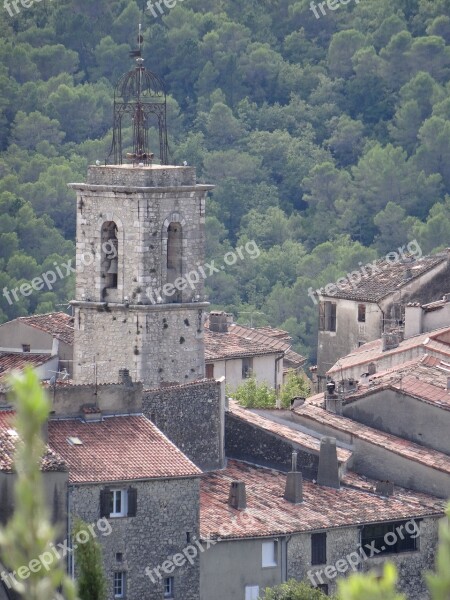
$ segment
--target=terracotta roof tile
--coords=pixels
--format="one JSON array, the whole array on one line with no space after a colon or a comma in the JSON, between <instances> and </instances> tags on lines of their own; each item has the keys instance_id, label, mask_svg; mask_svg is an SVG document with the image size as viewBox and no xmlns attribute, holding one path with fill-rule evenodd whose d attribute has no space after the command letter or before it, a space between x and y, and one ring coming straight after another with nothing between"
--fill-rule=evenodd
<instances>
[{"instance_id":1,"label":"terracotta roof tile","mask_svg":"<svg viewBox=\"0 0 450 600\"><path fill-rule=\"evenodd\" d=\"M14 455L19 439L15 430L13 421L15 413L9 410L0 411L0 471L11 474L14 470ZM46 472L60 471L67 472L67 466L63 459L52 449L47 446L41 461L41 471Z\"/></svg>"},{"instance_id":2,"label":"terracotta roof tile","mask_svg":"<svg viewBox=\"0 0 450 600\"><path fill-rule=\"evenodd\" d=\"M66 461L69 467L70 482L75 483L107 482L159 478L173 478L197 476L202 472L152 423L142 415L108 417L98 422L85 422L79 419L53 420L49 422L49 443ZM68 442L69 437L80 438L82 445L73 445Z\"/></svg>"},{"instance_id":3,"label":"terracotta roof tile","mask_svg":"<svg viewBox=\"0 0 450 600\"><path fill-rule=\"evenodd\" d=\"M25 366L29 365L33 367L37 367L42 365L54 358L47 354L39 354L16 352L18 353L0 352L0 376L1 376L13 370L22 370Z\"/></svg>"},{"instance_id":4,"label":"terracotta roof tile","mask_svg":"<svg viewBox=\"0 0 450 600\"><path fill-rule=\"evenodd\" d=\"M222 333L212 332L205 328L204 334L205 342L205 357L206 361L223 360L223 359L232 358L247 357L275 354L280 351L276 349L271 345L266 345L247 339L241 337L233 333Z\"/></svg>"},{"instance_id":5,"label":"terracotta roof tile","mask_svg":"<svg viewBox=\"0 0 450 600\"><path fill-rule=\"evenodd\" d=\"M390 434L379 431L348 418L331 413L322 408L307 403L302 406L294 409L294 412L308 421L313 428L315 424L322 424L385 449L393 453L431 468L450 474L450 456L437 451L426 448L417 444Z\"/></svg>"},{"instance_id":6,"label":"terracotta roof tile","mask_svg":"<svg viewBox=\"0 0 450 600\"><path fill-rule=\"evenodd\" d=\"M347 279L346 283L339 286L335 294L322 294L323 297L343 298L358 301L376 302L406 286L413 280L447 260L448 255L445 251L431 256L427 256L411 262L407 262L399 261L394 264L384 259L377 261L378 272L374 273L372 268L366 270L367 276L364 276L364 271L360 271L361 279L358 283L354 281L352 286ZM409 272L411 276L406 280L405 275Z\"/></svg>"},{"instance_id":7,"label":"terracotta roof tile","mask_svg":"<svg viewBox=\"0 0 450 600\"><path fill-rule=\"evenodd\" d=\"M230 412L233 416L242 420L263 430L290 441L318 455L320 450L320 436L316 437L293 429L288 426L277 423L238 405L239 404L231 399L229 402ZM346 449L338 448L338 461L345 463L350 459L352 453Z\"/></svg>"},{"instance_id":8,"label":"terracotta roof tile","mask_svg":"<svg viewBox=\"0 0 450 600\"><path fill-rule=\"evenodd\" d=\"M70 345L73 345L74 336L73 317L62 312L51 313L18 318L18 321L45 332L53 336Z\"/></svg>"},{"instance_id":9,"label":"terracotta roof tile","mask_svg":"<svg viewBox=\"0 0 450 600\"><path fill-rule=\"evenodd\" d=\"M376 483L355 474L347 475L340 490L317 485L308 481L303 482L303 503L295 505L283 499L286 475L278 472L229 459L226 470L205 474L201 479L201 535L222 538L265 537L300 532L305 532L371 523L384 522L443 514L443 502L435 497L395 487L394 496L385 498L370 492ZM246 485L247 510L241 511L231 508L228 502L231 481L243 481Z\"/></svg>"}]
</instances>

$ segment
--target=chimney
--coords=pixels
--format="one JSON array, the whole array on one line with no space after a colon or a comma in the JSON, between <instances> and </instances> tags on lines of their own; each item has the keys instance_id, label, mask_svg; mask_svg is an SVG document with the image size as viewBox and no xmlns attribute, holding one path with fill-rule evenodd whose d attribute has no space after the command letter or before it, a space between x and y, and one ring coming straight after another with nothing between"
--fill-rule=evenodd
<instances>
[{"instance_id":1,"label":"chimney","mask_svg":"<svg viewBox=\"0 0 450 600\"><path fill-rule=\"evenodd\" d=\"M385 352L389 350L397 348L399 345L399 341L398 336L397 334L392 332L393 333L383 333L382 336L382 351Z\"/></svg>"},{"instance_id":2,"label":"chimney","mask_svg":"<svg viewBox=\"0 0 450 600\"><path fill-rule=\"evenodd\" d=\"M336 439L331 437L322 437L321 441L320 450L317 484L337 489L340 489L339 466L337 456Z\"/></svg>"},{"instance_id":3,"label":"chimney","mask_svg":"<svg viewBox=\"0 0 450 600\"><path fill-rule=\"evenodd\" d=\"M297 452L293 450L292 457L292 469L287 475L284 497L284 499L294 504L300 504L303 500L302 473L297 470Z\"/></svg>"},{"instance_id":4,"label":"chimney","mask_svg":"<svg viewBox=\"0 0 450 600\"><path fill-rule=\"evenodd\" d=\"M231 482L229 498L229 505L233 508L240 510L244 510L246 507L246 488L244 482L236 481Z\"/></svg>"},{"instance_id":5,"label":"chimney","mask_svg":"<svg viewBox=\"0 0 450 600\"><path fill-rule=\"evenodd\" d=\"M380 495L386 497L392 496L394 493L394 483L389 481L380 481L376 483L375 493Z\"/></svg>"},{"instance_id":6,"label":"chimney","mask_svg":"<svg viewBox=\"0 0 450 600\"><path fill-rule=\"evenodd\" d=\"M57 337L53 337L52 344L51 356L58 356L59 352L59 340Z\"/></svg>"},{"instance_id":7,"label":"chimney","mask_svg":"<svg viewBox=\"0 0 450 600\"><path fill-rule=\"evenodd\" d=\"M133 387L133 383L128 369L120 369L119 372L119 383L124 385L127 387Z\"/></svg>"},{"instance_id":8,"label":"chimney","mask_svg":"<svg viewBox=\"0 0 450 600\"><path fill-rule=\"evenodd\" d=\"M228 333L228 317L227 313L223 312L211 312L209 315L209 330L213 332L222 333Z\"/></svg>"}]
</instances>

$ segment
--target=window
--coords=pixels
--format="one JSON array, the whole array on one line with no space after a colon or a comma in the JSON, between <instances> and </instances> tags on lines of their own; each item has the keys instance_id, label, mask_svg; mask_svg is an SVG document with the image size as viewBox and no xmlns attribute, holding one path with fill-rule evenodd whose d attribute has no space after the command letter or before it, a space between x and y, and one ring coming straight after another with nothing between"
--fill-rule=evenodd
<instances>
[{"instance_id":1,"label":"window","mask_svg":"<svg viewBox=\"0 0 450 600\"><path fill-rule=\"evenodd\" d=\"M405 552L418 550L419 526L417 522L406 521L396 522L370 525L364 527L362 533L362 545L371 544L381 553L388 554ZM411 529L411 523L416 525Z\"/></svg>"},{"instance_id":2,"label":"window","mask_svg":"<svg viewBox=\"0 0 450 600\"><path fill-rule=\"evenodd\" d=\"M209 379L213 379L214 377L214 364L206 364L206 378Z\"/></svg>"},{"instance_id":3,"label":"window","mask_svg":"<svg viewBox=\"0 0 450 600\"><path fill-rule=\"evenodd\" d=\"M24 353L30 353L31 351L31 346L28 344L22 344L22 349Z\"/></svg>"},{"instance_id":4,"label":"window","mask_svg":"<svg viewBox=\"0 0 450 600\"><path fill-rule=\"evenodd\" d=\"M125 573L123 572L118 572L114 573L114 597L117 598L123 598L125 594Z\"/></svg>"},{"instance_id":5,"label":"window","mask_svg":"<svg viewBox=\"0 0 450 600\"><path fill-rule=\"evenodd\" d=\"M272 567L277 566L277 555L278 545L277 541L262 542L262 567Z\"/></svg>"},{"instance_id":6,"label":"window","mask_svg":"<svg viewBox=\"0 0 450 600\"><path fill-rule=\"evenodd\" d=\"M258 600L259 596L259 586L246 586L245 589L245 600Z\"/></svg>"},{"instance_id":7,"label":"window","mask_svg":"<svg viewBox=\"0 0 450 600\"><path fill-rule=\"evenodd\" d=\"M116 561L119 562L123 562L123 554L122 552L118 552L117 554L116 552Z\"/></svg>"},{"instance_id":8,"label":"window","mask_svg":"<svg viewBox=\"0 0 450 600\"><path fill-rule=\"evenodd\" d=\"M136 488L129 487L128 489L111 489L107 488L100 491L100 517L111 517L115 518L120 517L132 517L136 516L137 510L137 492Z\"/></svg>"},{"instance_id":9,"label":"window","mask_svg":"<svg viewBox=\"0 0 450 600\"><path fill-rule=\"evenodd\" d=\"M317 533L311 535L311 564L313 565L326 564L327 560L326 535L326 533Z\"/></svg>"},{"instance_id":10,"label":"window","mask_svg":"<svg viewBox=\"0 0 450 600\"><path fill-rule=\"evenodd\" d=\"M319 303L319 331L327 331L336 332L336 303L328 301Z\"/></svg>"},{"instance_id":11,"label":"window","mask_svg":"<svg viewBox=\"0 0 450 600\"><path fill-rule=\"evenodd\" d=\"M173 598L174 582L174 577L164 578L164 598Z\"/></svg>"},{"instance_id":12,"label":"window","mask_svg":"<svg viewBox=\"0 0 450 600\"><path fill-rule=\"evenodd\" d=\"M328 584L319 584L318 586L317 584L317 589L319 589L323 594L328 595L329 593L329 588Z\"/></svg>"},{"instance_id":13,"label":"window","mask_svg":"<svg viewBox=\"0 0 450 600\"><path fill-rule=\"evenodd\" d=\"M183 246L183 235L181 222L171 222L167 231L167 283L173 283L182 276ZM163 299L165 303L176 303L182 301L182 294L180 290L178 290L172 296L168 296Z\"/></svg>"},{"instance_id":14,"label":"window","mask_svg":"<svg viewBox=\"0 0 450 600\"><path fill-rule=\"evenodd\" d=\"M118 257L118 230L115 222L109 221L103 224L101 231L101 238L102 242L101 249L101 264L102 300L107 296L108 290L113 290L118 288L118 266L119 262Z\"/></svg>"},{"instance_id":15,"label":"window","mask_svg":"<svg viewBox=\"0 0 450 600\"><path fill-rule=\"evenodd\" d=\"M366 321L366 306L363 304L359 304L358 307L358 322L363 323L367 322Z\"/></svg>"},{"instance_id":16,"label":"window","mask_svg":"<svg viewBox=\"0 0 450 600\"><path fill-rule=\"evenodd\" d=\"M245 358L243 359L242 360L242 378L244 379L248 378L252 376L253 368L253 359L251 358Z\"/></svg>"}]
</instances>

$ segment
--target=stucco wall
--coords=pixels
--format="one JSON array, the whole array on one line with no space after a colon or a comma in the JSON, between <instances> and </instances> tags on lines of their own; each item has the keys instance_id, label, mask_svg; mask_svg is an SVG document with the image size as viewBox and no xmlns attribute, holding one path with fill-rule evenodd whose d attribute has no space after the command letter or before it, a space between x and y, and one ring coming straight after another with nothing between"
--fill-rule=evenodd
<instances>
[{"instance_id":1,"label":"stucco wall","mask_svg":"<svg viewBox=\"0 0 450 600\"><path fill-rule=\"evenodd\" d=\"M126 571L126 592L126 600L161 600L163 596L163 584L156 575L154 584L145 572L146 566L152 570L163 563L169 557L182 551L187 545L187 532L198 539L199 531L199 480L195 478L172 480L160 480L131 483L137 490L137 513L136 517L110 518L111 534L106 536L99 533L98 538L103 548L103 559L108 587L108 600L113 600L113 572L118 571ZM89 524L96 524L100 517L100 485L71 486L71 513L80 517ZM199 588L200 570L198 558L193 565L187 564L177 569L169 575L174 577L175 600L199 600ZM123 562L116 561L116 553L123 553ZM119 483L111 487L122 487ZM126 489L130 482L123 485Z\"/></svg>"},{"instance_id":2,"label":"stucco wall","mask_svg":"<svg viewBox=\"0 0 450 600\"><path fill-rule=\"evenodd\" d=\"M253 375L258 383L265 383L272 388L282 383L282 376L281 378L282 369L278 367L277 382L275 376L275 364L276 354L260 356L253 357ZM246 381L242 377L242 359L219 360L213 362L214 366L214 377L219 378L223 376L226 378L226 383L227 387L230 391L234 391ZM278 364L282 364L282 360Z\"/></svg>"},{"instance_id":3,"label":"stucco wall","mask_svg":"<svg viewBox=\"0 0 450 600\"><path fill-rule=\"evenodd\" d=\"M384 431L445 453L450 454L450 438L448 434L450 430L450 412L436 406L422 402L405 394L390 390L376 392L345 405L343 409L344 416L365 424L376 429Z\"/></svg>"},{"instance_id":4,"label":"stucco wall","mask_svg":"<svg viewBox=\"0 0 450 600\"><path fill-rule=\"evenodd\" d=\"M282 548L283 538L279 538L277 566L262 568L262 542L273 540L273 538L253 539L237 541L223 541L219 542L202 555L200 561L201 571L200 582L201 600L245 600L245 587L258 585L261 593L266 587L277 585L283 581Z\"/></svg>"}]
</instances>

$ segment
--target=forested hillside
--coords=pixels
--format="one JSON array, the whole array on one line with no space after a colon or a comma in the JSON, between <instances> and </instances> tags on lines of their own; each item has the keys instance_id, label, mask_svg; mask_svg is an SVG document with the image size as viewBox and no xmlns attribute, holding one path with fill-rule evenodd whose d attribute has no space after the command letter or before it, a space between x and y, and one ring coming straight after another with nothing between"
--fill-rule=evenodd
<instances>
[{"instance_id":1,"label":"forested hillside","mask_svg":"<svg viewBox=\"0 0 450 600\"><path fill-rule=\"evenodd\" d=\"M111 143L113 86L121 74L133 66L128 54L135 46L138 24L143 23L145 65L165 79L169 95L169 138L172 163L196 165L200 179L217 185L208 206L208 258L220 258L231 248L254 239L262 251L258 260L245 260L208 280L208 296L213 303L235 313L241 322L266 323L288 329L295 339L296 349L315 360L317 310L307 292L334 280L355 268L416 238L425 254L450 244L450 0L353 0L316 19L308 0L181 0L156 19L143 0L42 0L11 18L4 7L0 25L0 288L14 288L74 256L75 199L66 182L85 180L87 165L106 157ZM11 304L0 296L0 322L32 312L49 310L72 299L73 279L61 279L52 290L35 293Z\"/></svg>"}]
</instances>

